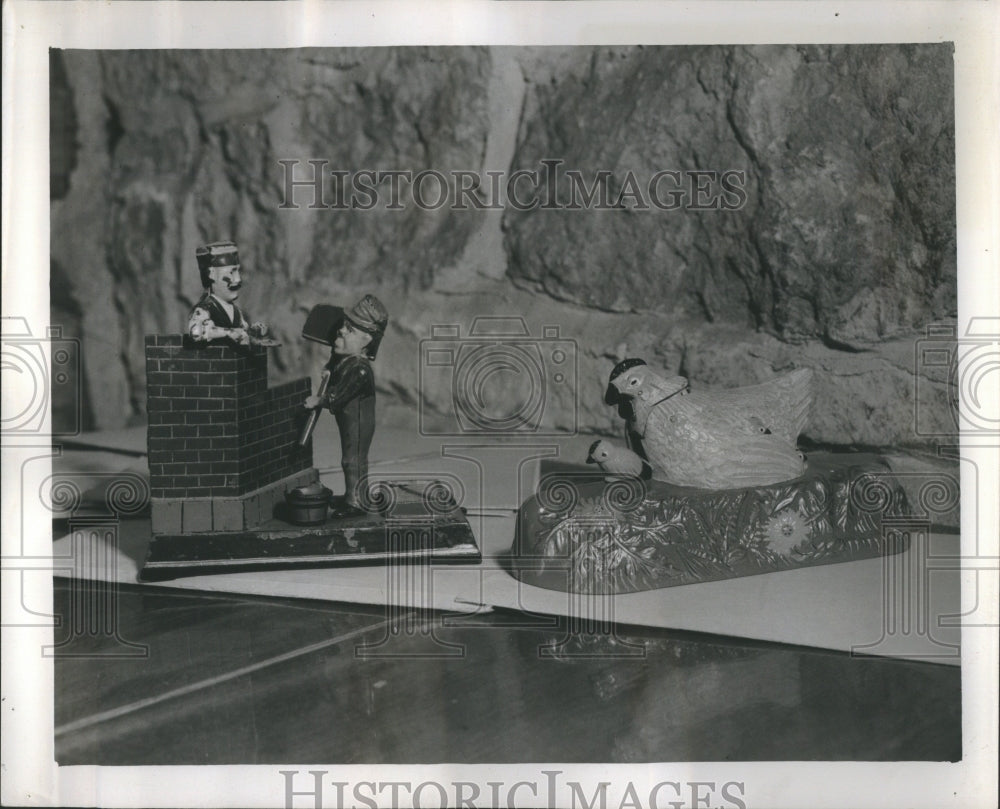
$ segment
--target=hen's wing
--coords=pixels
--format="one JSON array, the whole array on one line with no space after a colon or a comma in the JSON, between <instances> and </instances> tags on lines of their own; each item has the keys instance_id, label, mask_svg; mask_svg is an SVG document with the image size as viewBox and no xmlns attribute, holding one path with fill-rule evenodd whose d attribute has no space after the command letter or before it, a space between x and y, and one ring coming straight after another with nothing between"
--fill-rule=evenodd
<instances>
[{"instance_id":1,"label":"hen's wing","mask_svg":"<svg viewBox=\"0 0 1000 809\"><path fill-rule=\"evenodd\" d=\"M762 436L749 438L733 446L725 458L715 458L707 471L710 477L716 477L723 486L734 487L765 485L784 481L800 476L804 470L804 459L795 447L779 436Z\"/></svg>"},{"instance_id":2,"label":"hen's wing","mask_svg":"<svg viewBox=\"0 0 1000 809\"><path fill-rule=\"evenodd\" d=\"M756 385L718 391L711 394L706 394L727 417L745 423L750 430L760 425L774 435L783 437L793 444L807 425L813 400L812 387L812 369L804 368Z\"/></svg>"}]
</instances>

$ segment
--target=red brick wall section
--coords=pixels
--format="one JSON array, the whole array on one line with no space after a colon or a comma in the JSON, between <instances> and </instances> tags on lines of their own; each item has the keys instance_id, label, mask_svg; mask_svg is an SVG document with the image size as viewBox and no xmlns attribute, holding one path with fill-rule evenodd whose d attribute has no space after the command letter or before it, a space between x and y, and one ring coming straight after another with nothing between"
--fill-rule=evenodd
<instances>
[{"instance_id":1,"label":"red brick wall section","mask_svg":"<svg viewBox=\"0 0 1000 809\"><path fill-rule=\"evenodd\" d=\"M148 423L147 443L152 498L216 497L240 495L312 466L312 446L298 447L297 439L305 412L301 405L312 389L308 377L268 389L267 384L267 356L265 348L241 348L228 345L197 346L179 335L153 335L145 337Z\"/></svg>"}]
</instances>

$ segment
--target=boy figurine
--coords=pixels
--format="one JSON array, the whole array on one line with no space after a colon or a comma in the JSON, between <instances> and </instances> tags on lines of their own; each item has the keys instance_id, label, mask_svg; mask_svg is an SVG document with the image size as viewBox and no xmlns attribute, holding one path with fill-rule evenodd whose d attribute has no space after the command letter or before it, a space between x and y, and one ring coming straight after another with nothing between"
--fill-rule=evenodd
<instances>
[{"instance_id":1,"label":"boy figurine","mask_svg":"<svg viewBox=\"0 0 1000 809\"><path fill-rule=\"evenodd\" d=\"M241 268L237 247L232 241L220 241L197 248L196 253L204 294L189 314L188 333L195 341L206 342L225 337L240 345L248 345L258 338L266 338L268 330L264 323L249 324L248 319L235 303L242 286Z\"/></svg>"},{"instance_id":2,"label":"boy figurine","mask_svg":"<svg viewBox=\"0 0 1000 809\"><path fill-rule=\"evenodd\" d=\"M340 435L345 487L344 501L348 512L359 510L366 499L363 487L367 487L368 455L375 428L375 387L372 365L388 322L388 312L374 295L366 295L346 313L333 344L332 355L326 367L330 374L328 386L317 395L309 396L304 403L307 409L327 406L336 419Z\"/></svg>"}]
</instances>

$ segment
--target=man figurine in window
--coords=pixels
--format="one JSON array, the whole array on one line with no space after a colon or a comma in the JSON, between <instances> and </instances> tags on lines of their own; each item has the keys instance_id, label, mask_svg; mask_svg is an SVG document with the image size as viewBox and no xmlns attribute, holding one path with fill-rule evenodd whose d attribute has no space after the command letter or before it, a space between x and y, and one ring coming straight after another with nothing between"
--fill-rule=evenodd
<instances>
[{"instance_id":1,"label":"man figurine in window","mask_svg":"<svg viewBox=\"0 0 1000 809\"><path fill-rule=\"evenodd\" d=\"M375 430L375 388L372 364L388 322L388 314L382 303L373 295L366 295L351 309L345 312L344 320L333 343L332 356L326 367L329 374L328 382L321 386L319 393L306 399L305 408L327 407L336 418L341 440L341 462L345 478L345 511L349 514L360 510L367 497L368 454Z\"/></svg>"},{"instance_id":2,"label":"man figurine in window","mask_svg":"<svg viewBox=\"0 0 1000 809\"><path fill-rule=\"evenodd\" d=\"M239 345L248 345L258 340L267 338L268 328L262 323L249 324L248 319L235 303L242 286L241 268L237 247L232 241L221 241L197 248L196 253L204 294L191 311L188 323L188 333L195 341L206 342L218 339L228 339Z\"/></svg>"}]
</instances>

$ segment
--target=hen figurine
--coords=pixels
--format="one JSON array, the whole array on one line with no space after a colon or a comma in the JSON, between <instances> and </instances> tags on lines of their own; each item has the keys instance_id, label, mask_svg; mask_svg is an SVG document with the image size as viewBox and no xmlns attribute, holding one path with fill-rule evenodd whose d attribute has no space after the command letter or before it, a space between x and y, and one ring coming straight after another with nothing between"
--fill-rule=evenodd
<instances>
[{"instance_id":1,"label":"hen figurine","mask_svg":"<svg viewBox=\"0 0 1000 809\"><path fill-rule=\"evenodd\" d=\"M611 382L621 394L632 398L635 417L634 428L641 437L647 458L669 483L712 489L734 488L779 483L799 476L804 472L805 458L796 448L796 440L806 425L812 401L812 370L800 369L761 384L715 392L689 392L687 379L679 376L663 378L647 365L639 364L618 374Z\"/></svg>"}]
</instances>

